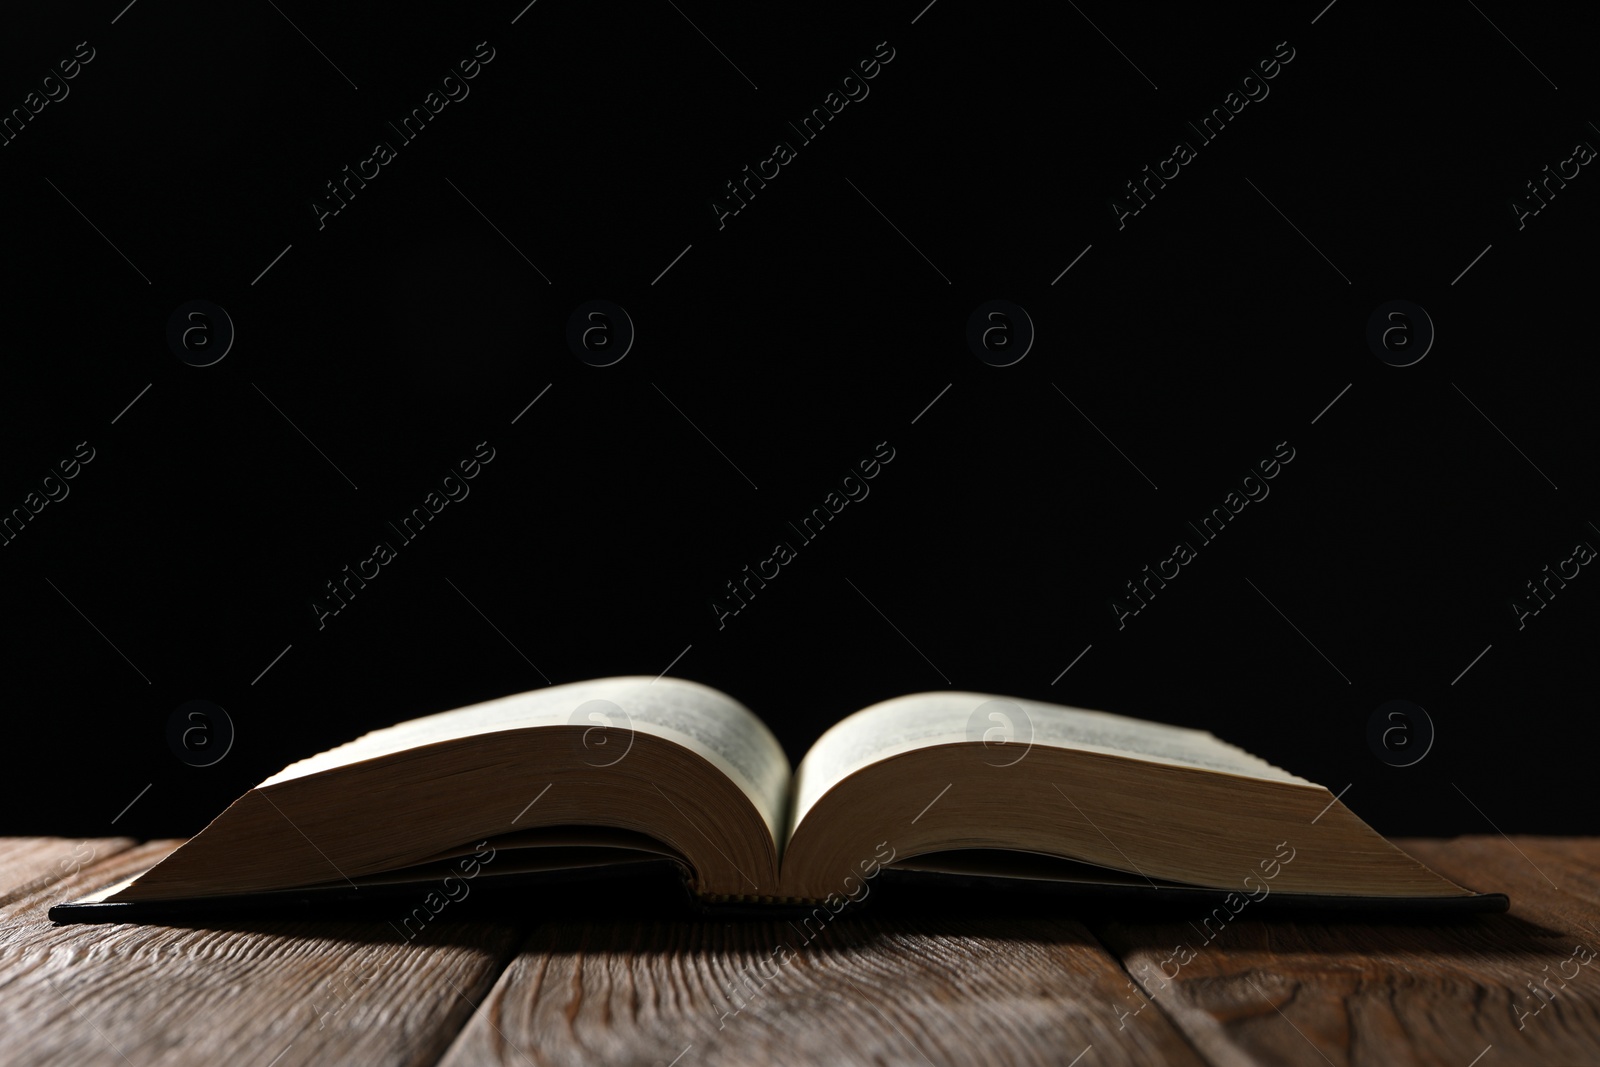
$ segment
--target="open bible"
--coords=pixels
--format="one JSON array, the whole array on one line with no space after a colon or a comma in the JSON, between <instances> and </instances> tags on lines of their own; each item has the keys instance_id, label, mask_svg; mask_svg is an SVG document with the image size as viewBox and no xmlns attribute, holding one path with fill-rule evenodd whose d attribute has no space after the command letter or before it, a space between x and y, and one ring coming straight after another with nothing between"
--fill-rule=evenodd
<instances>
[{"instance_id":1,"label":"open bible","mask_svg":"<svg viewBox=\"0 0 1600 1067\"><path fill-rule=\"evenodd\" d=\"M51 911L57 921L115 921L175 913L208 903L433 883L453 871L488 876L616 867L620 875L642 859L675 864L694 897L706 904L799 904L856 899L883 870L957 879L1130 887L1145 892L1199 888L1257 901L1265 896L1504 909L1504 896L1479 894L1449 881L1384 839L1328 791L1202 731L1039 702L963 692L924 693L893 698L852 714L823 734L793 772L774 734L742 704L711 687L675 678L618 677L554 686L400 723L290 765L238 799L196 835L143 874Z\"/></svg>"}]
</instances>

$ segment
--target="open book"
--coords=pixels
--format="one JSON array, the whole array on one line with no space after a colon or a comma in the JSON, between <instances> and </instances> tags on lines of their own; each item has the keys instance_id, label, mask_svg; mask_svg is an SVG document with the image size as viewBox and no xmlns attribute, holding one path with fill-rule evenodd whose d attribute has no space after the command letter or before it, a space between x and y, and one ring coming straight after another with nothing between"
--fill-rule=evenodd
<instances>
[{"instance_id":1,"label":"open book","mask_svg":"<svg viewBox=\"0 0 1600 1067\"><path fill-rule=\"evenodd\" d=\"M1476 904L1471 911L1504 908L1504 896L1477 894L1442 877L1388 842L1322 787L1288 773L1206 732L1039 702L958 691L901 696L854 713L824 733L793 772L776 737L748 708L714 688L674 678L618 677L555 686L400 723L291 765L239 798L199 833L145 873L51 912L60 921L133 918L224 898L434 882L450 870L485 876L671 861L701 902L760 904L853 900L885 868L975 878L1125 885L1151 890L1197 886L1255 901L1269 893L1315 898Z\"/></svg>"}]
</instances>

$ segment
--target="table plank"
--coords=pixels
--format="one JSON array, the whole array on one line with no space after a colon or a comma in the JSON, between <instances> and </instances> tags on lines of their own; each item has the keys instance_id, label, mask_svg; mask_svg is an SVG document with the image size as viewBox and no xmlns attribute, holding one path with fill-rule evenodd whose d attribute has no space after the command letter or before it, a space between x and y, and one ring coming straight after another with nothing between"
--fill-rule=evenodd
<instances>
[{"instance_id":1,"label":"table plank","mask_svg":"<svg viewBox=\"0 0 1600 1067\"><path fill-rule=\"evenodd\" d=\"M1067 1064L1092 1047L1084 1064L1201 1064L1176 1029L1155 1011L1119 1031L1118 1004L1136 1007L1121 969L1077 922L976 916L914 921L862 915L801 927L785 921L566 921L546 924L533 931L444 1060L444 1067L618 1063L652 1064L859 1063L938 1065L962 1063Z\"/></svg>"},{"instance_id":2,"label":"table plank","mask_svg":"<svg viewBox=\"0 0 1600 1067\"><path fill-rule=\"evenodd\" d=\"M1513 913L1536 917L1542 923L1582 925L1600 905L1600 838L1546 837L1520 836L1510 839L1485 835L1458 838L1446 841L1431 839L1399 840L1395 843L1448 877L1476 887L1491 871L1522 865L1524 876L1530 876L1530 891L1513 898Z\"/></svg>"},{"instance_id":3,"label":"table plank","mask_svg":"<svg viewBox=\"0 0 1600 1067\"><path fill-rule=\"evenodd\" d=\"M1467 1064L1600 1063L1600 962L1578 962L1574 949L1600 950L1600 839L1476 838L1398 843L1450 878L1512 895L1513 913L1428 924L1256 916L1244 911L1209 946L1187 922L1087 916L1082 924L1037 910L968 902L912 911L875 906L803 929L785 920L687 920L667 910L619 907L638 893L589 893L569 906L482 912L466 901L409 942L383 918L217 922L196 926L52 926L46 907L143 869L176 843L133 844L127 839L0 839L0 1060L98 1065L368 1063L472 1065L615 1062L687 1066L764 1062L873 1062L929 1065L966 1062L1199 1064ZM1160 969L1180 942L1198 947L1194 960ZM541 913L567 917L529 929ZM1550 979L1545 996L1528 987Z\"/></svg>"},{"instance_id":4,"label":"table plank","mask_svg":"<svg viewBox=\"0 0 1600 1067\"><path fill-rule=\"evenodd\" d=\"M128 849L135 843L131 838L73 838L51 837L13 838L0 837L0 907L83 869L97 860Z\"/></svg>"},{"instance_id":5,"label":"table plank","mask_svg":"<svg viewBox=\"0 0 1600 1067\"><path fill-rule=\"evenodd\" d=\"M1149 923L1107 921L1088 924L1204 1054L1215 1063L1416 1064L1465 1067L1493 1048L1484 1064L1596 1063L1600 1058L1600 963L1567 966L1580 974L1554 1005L1519 1029L1518 1005L1527 1012L1540 1003L1524 985L1569 958L1576 938L1600 949L1597 897L1552 889L1510 841L1484 837L1438 843L1399 842L1442 873L1481 891L1505 891L1513 901L1512 913L1431 923L1285 918L1263 921L1245 909L1207 942L1204 930L1185 921ZM1544 847L1519 838L1523 849ZM1187 945L1193 958L1174 950Z\"/></svg>"},{"instance_id":6,"label":"table plank","mask_svg":"<svg viewBox=\"0 0 1600 1067\"><path fill-rule=\"evenodd\" d=\"M458 920L446 909L411 942L382 918L359 922L310 920L222 921L191 927L116 924L55 926L44 914L49 906L136 873L170 851L177 842L158 842L123 851L0 908L0 1033L7 1038L0 1056L10 1062L119 1067L162 1065L273 1064L425 1065L435 1063L493 983L524 929L506 922ZM393 903L398 917L415 901Z\"/></svg>"},{"instance_id":7,"label":"table plank","mask_svg":"<svg viewBox=\"0 0 1600 1067\"><path fill-rule=\"evenodd\" d=\"M1517 1022L1516 1037L1539 1048L1545 1062L1600 1063L1600 839L1520 837L1465 837L1451 841L1404 841L1401 846L1448 877L1476 885L1502 871L1520 871L1525 879L1513 893L1513 914L1537 926L1538 949L1521 958L1505 960L1514 981L1510 1009ZM1588 956L1587 963L1577 962L1577 956Z\"/></svg>"}]
</instances>

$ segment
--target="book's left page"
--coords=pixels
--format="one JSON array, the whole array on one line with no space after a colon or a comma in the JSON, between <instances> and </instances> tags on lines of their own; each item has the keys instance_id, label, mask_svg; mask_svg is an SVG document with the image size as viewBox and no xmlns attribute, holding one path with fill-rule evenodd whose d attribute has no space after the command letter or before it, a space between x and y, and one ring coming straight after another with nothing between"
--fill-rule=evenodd
<instances>
[{"instance_id":1,"label":"book's left page","mask_svg":"<svg viewBox=\"0 0 1600 1067\"><path fill-rule=\"evenodd\" d=\"M722 692L684 679L638 677L609 678L550 687L400 723L291 765L246 794L166 859L105 899L112 901L165 900L258 893L343 880L355 885L373 876L422 864L479 841L506 838L520 848L539 848L541 830L565 848L573 846L573 827L594 827L643 835L684 861L697 892L767 894L776 887L778 850L788 799L790 766L776 738L746 707ZM614 838L600 834L595 842L613 848Z\"/></svg>"}]
</instances>

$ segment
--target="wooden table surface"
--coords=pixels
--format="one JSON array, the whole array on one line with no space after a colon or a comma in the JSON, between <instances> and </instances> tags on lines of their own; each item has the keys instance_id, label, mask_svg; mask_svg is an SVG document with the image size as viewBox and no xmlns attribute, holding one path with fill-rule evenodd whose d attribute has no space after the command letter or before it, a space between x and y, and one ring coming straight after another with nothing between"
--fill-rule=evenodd
<instances>
[{"instance_id":1,"label":"wooden table surface","mask_svg":"<svg viewBox=\"0 0 1600 1067\"><path fill-rule=\"evenodd\" d=\"M1600 839L1496 837L1398 843L1453 880L1512 897L1512 912L1420 924L1242 914L1209 943L1186 920L1118 918L971 904L905 915L880 906L842 915L806 944L787 920L691 920L668 913L631 912L590 894L555 916L448 906L414 937L381 918L226 920L188 926L51 924L46 908L143 869L177 844L123 839L0 838L0 1064L290 1066L304 1064L626 1064L689 1067L783 1063L954 1065L967 1063L1404 1065L1600 1064Z\"/></svg>"}]
</instances>

